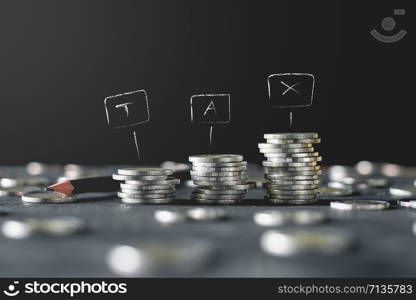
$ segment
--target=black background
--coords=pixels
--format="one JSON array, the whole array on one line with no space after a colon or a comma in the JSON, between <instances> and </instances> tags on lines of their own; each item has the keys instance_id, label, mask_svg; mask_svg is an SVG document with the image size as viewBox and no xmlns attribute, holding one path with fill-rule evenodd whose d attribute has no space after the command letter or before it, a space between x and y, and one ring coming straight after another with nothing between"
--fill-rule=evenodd
<instances>
[{"instance_id":1,"label":"black background","mask_svg":"<svg viewBox=\"0 0 416 300\"><path fill-rule=\"evenodd\" d=\"M216 0L204 1L152 0L130 1L40 1L1 0L0 5L0 89L1 93L0 126L0 164L11 164L38 161L62 163L73 162L94 164L107 163L138 163L131 130L108 130L103 103L105 97L144 88L149 96L151 121L137 128L143 163L155 163L167 160L186 160L189 154L216 152L242 153L249 161L261 161L257 146L265 132L289 131L289 110L271 109L267 102L267 76L274 73L295 72L313 73L316 78L314 103L312 107L295 110L292 131L318 131L324 142L318 147L326 163L350 164L362 159L410 164L416 164L416 155L413 147L414 131L414 79L411 71L414 66L414 26L410 27L410 20L414 20L414 11L410 10L410 1L235 1ZM209 127L191 124L189 104L190 95L202 93L231 93L231 123L214 128L214 149L209 148ZM406 8L406 16L396 16L397 29L408 29L408 35L397 44L384 44L373 39L369 33L374 27L381 31L381 19L392 15L395 8Z\"/></svg>"}]
</instances>

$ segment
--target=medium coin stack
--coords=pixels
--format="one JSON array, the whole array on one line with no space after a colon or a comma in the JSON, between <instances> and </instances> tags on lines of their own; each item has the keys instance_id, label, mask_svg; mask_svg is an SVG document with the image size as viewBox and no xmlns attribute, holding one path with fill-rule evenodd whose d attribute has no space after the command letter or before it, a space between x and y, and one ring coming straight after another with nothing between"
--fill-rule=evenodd
<instances>
[{"instance_id":1,"label":"medium coin stack","mask_svg":"<svg viewBox=\"0 0 416 300\"><path fill-rule=\"evenodd\" d=\"M321 171L318 164L322 159L313 147L313 144L321 143L317 133L275 133L273 134L265 134L266 143L259 143L260 152L263 153L267 160L263 162L265 174L267 194L266 198L274 203L283 204L307 204L317 202L318 193L318 181Z\"/></svg>"},{"instance_id":2,"label":"medium coin stack","mask_svg":"<svg viewBox=\"0 0 416 300\"><path fill-rule=\"evenodd\" d=\"M175 185L180 183L180 180L172 177L173 171L169 169L155 168L126 168L122 169L119 169L117 174L113 174L113 179L125 182L120 184L121 190L118 195L124 203L167 203L173 201L175 197Z\"/></svg>"},{"instance_id":3,"label":"medium coin stack","mask_svg":"<svg viewBox=\"0 0 416 300\"><path fill-rule=\"evenodd\" d=\"M247 182L247 162L243 160L243 155L225 154L215 154L213 155L200 155L190 156L188 160L192 163L191 176L192 180L197 187L193 192L191 198L202 203L213 204L230 204L239 202L242 200L248 189L254 188L256 184Z\"/></svg>"}]
</instances>

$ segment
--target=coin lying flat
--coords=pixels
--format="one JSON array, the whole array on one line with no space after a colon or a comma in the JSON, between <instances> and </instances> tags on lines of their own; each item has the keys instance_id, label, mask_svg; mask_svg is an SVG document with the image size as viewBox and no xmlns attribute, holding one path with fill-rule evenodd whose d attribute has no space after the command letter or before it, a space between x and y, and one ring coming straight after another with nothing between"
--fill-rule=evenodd
<instances>
[{"instance_id":1,"label":"coin lying flat","mask_svg":"<svg viewBox=\"0 0 416 300\"><path fill-rule=\"evenodd\" d=\"M313 210L296 210L292 211L270 210L262 210L264 211L259 211L254 214L254 220L258 225L271 227L275 226L290 225L310 225L315 224L322 223L328 220L328 218L326 214L322 212Z\"/></svg>"},{"instance_id":2,"label":"coin lying flat","mask_svg":"<svg viewBox=\"0 0 416 300\"><path fill-rule=\"evenodd\" d=\"M114 180L126 181L129 180L141 181L154 180L154 181L159 180L167 180L168 178L169 177L165 175L155 176L157 175L153 176L149 175L150 176L128 175L113 174L112 176Z\"/></svg>"},{"instance_id":3,"label":"coin lying flat","mask_svg":"<svg viewBox=\"0 0 416 300\"><path fill-rule=\"evenodd\" d=\"M318 162L322 161L322 157L317 157L299 158L281 158L267 157L267 161L279 163L297 163L314 162Z\"/></svg>"},{"instance_id":4,"label":"coin lying flat","mask_svg":"<svg viewBox=\"0 0 416 300\"><path fill-rule=\"evenodd\" d=\"M274 189L270 189L270 188L266 191L270 194L283 195L291 196L289 195L315 195L319 194L319 193L318 189L297 190L288 190Z\"/></svg>"},{"instance_id":5,"label":"coin lying flat","mask_svg":"<svg viewBox=\"0 0 416 300\"><path fill-rule=\"evenodd\" d=\"M206 177L224 176L228 177L229 176L233 177L234 176L238 176L245 175L246 177L246 173L245 171L235 172L204 172L190 171L190 173L192 176L201 177L208 176Z\"/></svg>"},{"instance_id":6,"label":"coin lying flat","mask_svg":"<svg viewBox=\"0 0 416 300\"><path fill-rule=\"evenodd\" d=\"M284 257L308 254L333 255L344 253L350 249L354 245L355 240L349 232L338 230L268 230L261 235L260 244L261 248L269 255Z\"/></svg>"},{"instance_id":7,"label":"coin lying flat","mask_svg":"<svg viewBox=\"0 0 416 300\"><path fill-rule=\"evenodd\" d=\"M193 166L191 170L191 172L240 172L244 171L244 173L247 169L247 167L218 167L220 168L212 167L201 167Z\"/></svg>"},{"instance_id":8,"label":"coin lying flat","mask_svg":"<svg viewBox=\"0 0 416 300\"><path fill-rule=\"evenodd\" d=\"M262 153L292 153L306 153L315 152L315 150L313 147L310 147L306 148L296 148L286 149L282 149L274 148L276 149L267 148L263 148L259 149L259 152Z\"/></svg>"},{"instance_id":9,"label":"coin lying flat","mask_svg":"<svg viewBox=\"0 0 416 300\"><path fill-rule=\"evenodd\" d=\"M173 202L172 201L176 198L172 197L152 198L142 199L144 198L136 198L126 197L122 197L121 200L123 203L130 204L161 204Z\"/></svg>"},{"instance_id":10,"label":"coin lying flat","mask_svg":"<svg viewBox=\"0 0 416 300\"><path fill-rule=\"evenodd\" d=\"M31 192L39 191L40 189L39 187L33 186L20 186L22 187L17 186L19 187L1 188L0 189L0 196L21 196L26 193Z\"/></svg>"},{"instance_id":11,"label":"coin lying flat","mask_svg":"<svg viewBox=\"0 0 416 300\"><path fill-rule=\"evenodd\" d=\"M21 186L44 186L48 185L51 181L47 178L38 176L34 176L30 177L4 177L0 178L0 186L6 188L16 187Z\"/></svg>"},{"instance_id":12,"label":"coin lying flat","mask_svg":"<svg viewBox=\"0 0 416 300\"><path fill-rule=\"evenodd\" d=\"M26 238L35 234L43 234L53 236L65 236L76 233L84 231L87 227L84 221L80 219L73 217L56 217L52 218L45 218L47 219L36 218L8 220L2 223L1 230L3 235L9 238L14 239L22 239Z\"/></svg>"},{"instance_id":13,"label":"coin lying flat","mask_svg":"<svg viewBox=\"0 0 416 300\"><path fill-rule=\"evenodd\" d=\"M118 174L122 175L143 176L168 176L173 174L173 171L169 169L155 168L125 168L121 169L118 169Z\"/></svg>"},{"instance_id":14,"label":"coin lying flat","mask_svg":"<svg viewBox=\"0 0 416 300\"><path fill-rule=\"evenodd\" d=\"M292 148L307 148L312 147L312 144L275 144L263 143L259 143L258 146L259 148L264 149L280 149L284 150Z\"/></svg>"},{"instance_id":15,"label":"coin lying flat","mask_svg":"<svg viewBox=\"0 0 416 300\"><path fill-rule=\"evenodd\" d=\"M389 190L390 193L395 196L411 197L416 196L416 186L403 186L399 187L390 187Z\"/></svg>"},{"instance_id":16,"label":"coin lying flat","mask_svg":"<svg viewBox=\"0 0 416 300\"><path fill-rule=\"evenodd\" d=\"M241 194L230 194L226 195L210 194L204 194L192 192L192 197L193 199L212 200L234 200L241 199Z\"/></svg>"},{"instance_id":17,"label":"coin lying flat","mask_svg":"<svg viewBox=\"0 0 416 300\"><path fill-rule=\"evenodd\" d=\"M267 158L289 158L287 159L294 158L302 158L317 157L319 156L319 152L315 152L297 153L292 153L274 152L268 152L262 154Z\"/></svg>"},{"instance_id":18,"label":"coin lying flat","mask_svg":"<svg viewBox=\"0 0 416 300\"><path fill-rule=\"evenodd\" d=\"M72 196L66 196L65 194L57 192L41 191L37 192L30 192L23 195L22 195L21 199L23 202L32 203L62 203L73 202L77 200L76 197Z\"/></svg>"},{"instance_id":19,"label":"coin lying flat","mask_svg":"<svg viewBox=\"0 0 416 300\"><path fill-rule=\"evenodd\" d=\"M274 144L317 144L321 142L321 140L320 138L310 139L306 138L294 139L276 139L270 138L265 140L267 140L267 143Z\"/></svg>"},{"instance_id":20,"label":"coin lying flat","mask_svg":"<svg viewBox=\"0 0 416 300\"><path fill-rule=\"evenodd\" d=\"M243 161L243 156L239 155L231 154L211 154L213 155L207 154L209 155L198 155L190 156L189 159L190 162L197 162L195 163L202 162L239 162Z\"/></svg>"},{"instance_id":21,"label":"coin lying flat","mask_svg":"<svg viewBox=\"0 0 416 300\"><path fill-rule=\"evenodd\" d=\"M202 162L196 161L192 163L193 168L194 167L209 168L215 167L216 168L230 168L230 167L234 168L243 167L247 167L247 163L246 161L232 162Z\"/></svg>"},{"instance_id":22,"label":"coin lying flat","mask_svg":"<svg viewBox=\"0 0 416 300\"><path fill-rule=\"evenodd\" d=\"M351 200L347 201L334 201L330 203L330 207L335 209L342 210L380 210L389 208L390 206L389 202L385 201L365 200Z\"/></svg>"},{"instance_id":23,"label":"coin lying flat","mask_svg":"<svg viewBox=\"0 0 416 300\"><path fill-rule=\"evenodd\" d=\"M137 185L145 185L149 186L162 185L175 185L180 183L180 180L172 177L168 177L168 179L164 180L125 180L126 184Z\"/></svg>"},{"instance_id":24,"label":"coin lying flat","mask_svg":"<svg viewBox=\"0 0 416 300\"><path fill-rule=\"evenodd\" d=\"M168 240L164 239L156 240L144 240L140 239L138 243L125 245L122 244L113 246L109 251L106 258L107 264L111 271L118 275L131 277L132 276L179 276L177 275L188 276L202 272L207 267L212 265L216 256L216 249L213 244L205 240L195 239L182 239Z\"/></svg>"},{"instance_id":25,"label":"coin lying flat","mask_svg":"<svg viewBox=\"0 0 416 300\"><path fill-rule=\"evenodd\" d=\"M320 187L319 190L320 195L324 197L339 196L348 196L353 194L353 189L349 188L338 188L324 187Z\"/></svg>"},{"instance_id":26,"label":"coin lying flat","mask_svg":"<svg viewBox=\"0 0 416 300\"><path fill-rule=\"evenodd\" d=\"M121 189L138 190L146 191L151 190L170 190L175 189L175 186L170 184L166 185L145 185L127 184L122 184L124 183L120 184Z\"/></svg>"},{"instance_id":27,"label":"coin lying flat","mask_svg":"<svg viewBox=\"0 0 416 300\"><path fill-rule=\"evenodd\" d=\"M264 134L264 138L267 139L298 139L307 138L314 139L319 138L317 133L273 133L271 134Z\"/></svg>"}]
</instances>

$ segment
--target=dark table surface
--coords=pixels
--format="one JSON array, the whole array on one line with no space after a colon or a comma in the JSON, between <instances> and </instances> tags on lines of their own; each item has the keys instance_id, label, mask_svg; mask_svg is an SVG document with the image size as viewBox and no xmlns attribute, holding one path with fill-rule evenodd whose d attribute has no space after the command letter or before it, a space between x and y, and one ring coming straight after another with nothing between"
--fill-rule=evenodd
<instances>
[{"instance_id":1,"label":"dark table surface","mask_svg":"<svg viewBox=\"0 0 416 300\"><path fill-rule=\"evenodd\" d=\"M89 232L62 237L35 236L20 240L13 240L0 235L0 276L5 277L44 276L59 277L76 276L115 276L106 263L106 255L111 247L118 244L138 244L147 240L182 239L202 239L214 244L217 254L208 266L186 276L229 277L275 277L378 276L416 276L416 261L413 257L416 249L416 237L412 231L412 226L416 219L416 211L394 206L388 210L375 211L340 212L329 208L329 200L346 199L362 199L395 200L389 194L386 188L373 189L348 197L321 198L316 205L296 206L275 206L263 200L264 190L258 189L250 191L242 204L222 206L230 218L216 222L185 222L169 225L161 225L152 216L157 209L175 209L179 210L200 205L189 200L192 187L182 186L177 189L177 202L167 205L127 205L111 194L99 194L83 195L79 202L63 204L23 204L19 197L0 197L0 211L8 213L0 217L2 221L15 218L65 216L75 216L87 221L89 228ZM259 238L267 228L257 225L253 220L253 214L257 211L271 208L283 210L307 209L324 211L329 215L330 221L324 224L312 226L316 229L326 228L347 230L356 237L356 247L343 255L307 255L284 258L273 257L265 254L259 245ZM394 178L392 184L413 184L413 178ZM17 168L12 169L18 173L24 168ZM164 275L163 271L157 275Z\"/></svg>"}]
</instances>

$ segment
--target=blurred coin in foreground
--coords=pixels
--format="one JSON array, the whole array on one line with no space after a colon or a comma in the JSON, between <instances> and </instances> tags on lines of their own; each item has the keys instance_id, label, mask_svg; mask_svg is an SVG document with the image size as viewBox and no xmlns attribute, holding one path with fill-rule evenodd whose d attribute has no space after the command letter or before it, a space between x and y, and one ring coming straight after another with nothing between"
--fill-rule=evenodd
<instances>
[{"instance_id":1,"label":"blurred coin in foreground","mask_svg":"<svg viewBox=\"0 0 416 300\"><path fill-rule=\"evenodd\" d=\"M265 210L254 213L254 220L258 225L271 227L275 226L290 225L308 225L321 223L327 220L327 217L325 213L319 211L309 210L292 210L288 211L276 210Z\"/></svg>"},{"instance_id":2,"label":"blurred coin in foreground","mask_svg":"<svg viewBox=\"0 0 416 300\"><path fill-rule=\"evenodd\" d=\"M389 202L385 201L367 200L348 200L344 201L334 201L330 203L330 207L334 209L343 210L381 210L389 208L390 206Z\"/></svg>"},{"instance_id":3,"label":"blurred coin in foreground","mask_svg":"<svg viewBox=\"0 0 416 300\"><path fill-rule=\"evenodd\" d=\"M37 192L30 192L23 195L22 195L21 199L23 202L30 203L52 203L50 204L56 203L54 204L62 203L73 202L77 200L77 198L73 196L66 196L65 194L57 192L47 191L41 191Z\"/></svg>"},{"instance_id":4,"label":"blurred coin in foreground","mask_svg":"<svg viewBox=\"0 0 416 300\"><path fill-rule=\"evenodd\" d=\"M332 255L338 255L343 253L350 249L354 244L354 240L351 234L347 232L336 230L269 230L264 232L260 239L260 247L268 254L275 256L285 257L298 255L309 254Z\"/></svg>"}]
</instances>

